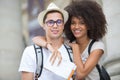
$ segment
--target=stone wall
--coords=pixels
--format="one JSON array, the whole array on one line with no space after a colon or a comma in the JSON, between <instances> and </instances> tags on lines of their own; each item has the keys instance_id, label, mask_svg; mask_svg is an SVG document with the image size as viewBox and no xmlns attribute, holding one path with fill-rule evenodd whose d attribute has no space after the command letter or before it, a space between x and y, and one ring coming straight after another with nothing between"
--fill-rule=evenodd
<instances>
[{"instance_id":1,"label":"stone wall","mask_svg":"<svg viewBox=\"0 0 120 80\"><path fill-rule=\"evenodd\" d=\"M22 52L24 47L22 37L23 36L22 33L22 27L21 16L22 18L21 11L21 4L20 0L0 0L0 80L19 80L20 78L19 74L18 73L18 68L19 62L21 55Z\"/></svg>"},{"instance_id":2,"label":"stone wall","mask_svg":"<svg viewBox=\"0 0 120 80\"><path fill-rule=\"evenodd\" d=\"M119 37L120 31L120 9L119 4L120 6L120 0L114 0L116 1L112 0L107 1L109 0L101 0L103 1L103 5L104 13L105 13L108 24L107 26L108 28L108 32L106 36L106 42L107 52L108 56L106 58L104 62L104 64L110 74L110 75L112 79L113 80L120 80L120 48L119 50L120 46L120 41L119 43L120 39L120 35Z\"/></svg>"}]
</instances>

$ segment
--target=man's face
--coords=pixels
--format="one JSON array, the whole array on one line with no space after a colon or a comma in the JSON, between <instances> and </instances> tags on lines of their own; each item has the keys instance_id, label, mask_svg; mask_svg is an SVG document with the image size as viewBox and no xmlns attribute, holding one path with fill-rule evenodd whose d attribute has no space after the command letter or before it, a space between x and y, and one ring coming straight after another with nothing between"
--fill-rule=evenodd
<instances>
[{"instance_id":1,"label":"man's face","mask_svg":"<svg viewBox=\"0 0 120 80\"><path fill-rule=\"evenodd\" d=\"M52 39L60 38L63 32L64 27L64 23L62 15L58 12L51 12L53 13L48 13L45 20L44 29L46 33L46 36Z\"/></svg>"}]
</instances>

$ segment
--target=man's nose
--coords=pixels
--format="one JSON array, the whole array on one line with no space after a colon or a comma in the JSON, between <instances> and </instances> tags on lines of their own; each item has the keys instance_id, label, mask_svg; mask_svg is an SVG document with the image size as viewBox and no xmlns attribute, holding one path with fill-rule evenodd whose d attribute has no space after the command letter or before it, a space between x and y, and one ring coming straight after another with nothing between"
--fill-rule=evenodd
<instances>
[{"instance_id":1,"label":"man's nose","mask_svg":"<svg viewBox=\"0 0 120 80\"><path fill-rule=\"evenodd\" d=\"M53 27L58 27L57 23L54 23Z\"/></svg>"}]
</instances>

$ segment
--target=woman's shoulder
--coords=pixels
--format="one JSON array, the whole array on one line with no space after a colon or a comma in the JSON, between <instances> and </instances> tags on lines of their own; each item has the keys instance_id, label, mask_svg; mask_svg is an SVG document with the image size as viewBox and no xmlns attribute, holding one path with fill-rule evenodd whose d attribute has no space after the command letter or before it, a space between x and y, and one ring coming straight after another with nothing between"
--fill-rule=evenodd
<instances>
[{"instance_id":1,"label":"woman's shoulder","mask_svg":"<svg viewBox=\"0 0 120 80\"><path fill-rule=\"evenodd\" d=\"M101 40L95 41L95 45L98 46L104 46L104 44L103 40L99 39Z\"/></svg>"},{"instance_id":2,"label":"woman's shoulder","mask_svg":"<svg viewBox=\"0 0 120 80\"><path fill-rule=\"evenodd\" d=\"M103 40L100 39L100 40L94 42L93 47L92 45L92 50L98 49L102 49L104 52L104 44Z\"/></svg>"}]
</instances>

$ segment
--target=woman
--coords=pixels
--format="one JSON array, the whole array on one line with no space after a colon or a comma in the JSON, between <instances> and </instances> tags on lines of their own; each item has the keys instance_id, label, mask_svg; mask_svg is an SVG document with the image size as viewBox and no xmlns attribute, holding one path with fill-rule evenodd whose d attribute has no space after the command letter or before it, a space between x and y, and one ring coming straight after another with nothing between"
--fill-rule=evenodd
<instances>
[{"instance_id":1,"label":"woman","mask_svg":"<svg viewBox=\"0 0 120 80\"><path fill-rule=\"evenodd\" d=\"M74 1L64 9L69 12L69 17L68 21L65 26L65 34L68 40L71 42L70 45L72 47L73 53L73 60L76 65L77 65L76 74L76 79L79 80L100 80L98 70L97 72L96 65L99 61L101 57L104 53L104 45L101 39L103 38L106 33L106 22L105 17L103 13L102 9L100 5L93 1L88 0L85 0L81 1ZM92 40L96 40L96 41L93 45L90 52L90 56L88 52L88 47L90 43ZM39 39L37 38L32 40L39 45L39 43L35 42Z\"/></svg>"},{"instance_id":2,"label":"woman","mask_svg":"<svg viewBox=\"0 0 120 80\"><path fill-rule=\"evenodd\" d=\"M103 13L102 9L100 5L93 1L83 0L85 1L79 1L73 2L68 6L65 8L68 12L69 14L69 19L67 23L66 22L65 31L66 36L70 41L71 42L75 41L77 43L74 43L70 44L73 50L73 59L75 64L77 65L76 76L78 80L80 79L91 80L99 80L99 75L97 70L95 66L99 61L104 52L104 45L102 41L101 40L105 34L106 32L106 22L105 17ZM92 40L96 40L96 41L93 45L91 49L90 55L89 56L88 49L89 44Z\"/></svg>"}]
</instances>

